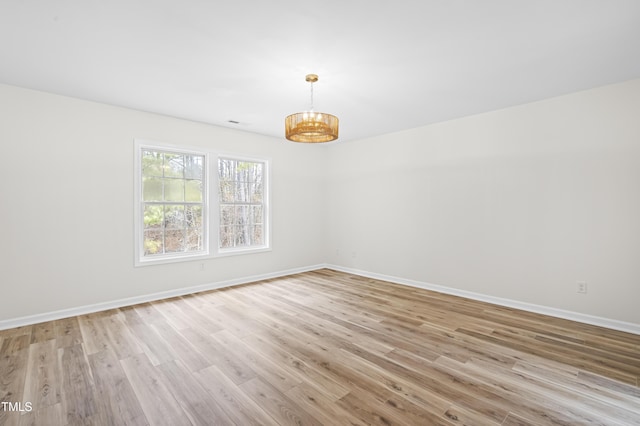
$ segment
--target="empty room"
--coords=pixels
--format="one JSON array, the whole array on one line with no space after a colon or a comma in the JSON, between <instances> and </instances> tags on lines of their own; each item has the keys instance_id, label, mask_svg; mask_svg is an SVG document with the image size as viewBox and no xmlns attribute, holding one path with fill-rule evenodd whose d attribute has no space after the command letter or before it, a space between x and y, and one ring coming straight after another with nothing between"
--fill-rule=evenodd
<instances>
[{"instance_id":1,"label":"empty room","mask_svg":"<svg viewBox=\"0 0 640 426\"><path fill-rule=\"evenodd\" d=\"M0 426L133 425L640 425L640 2L633 0L430 0L301 2L297 1L3 0L0 4L0 200Z\"/></svg>"}]
</instances>

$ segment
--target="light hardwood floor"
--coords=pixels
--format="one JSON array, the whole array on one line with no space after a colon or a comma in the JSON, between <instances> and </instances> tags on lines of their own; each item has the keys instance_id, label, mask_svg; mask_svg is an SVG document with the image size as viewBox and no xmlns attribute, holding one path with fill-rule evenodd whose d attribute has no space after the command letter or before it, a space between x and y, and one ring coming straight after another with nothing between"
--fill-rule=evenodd
<instances>
[{"instance_id":1,"label":"light hardwood floor","mask_svg":"<svg viewBox=\"0 0 640 426\"><path fill-rule=\"evenodd\" d=\"M0 425L289 425L369 425L540 425L557 424L640 425L640 336L634 335L327 270L321 270L273 280L13 329L0 332L0 401L33 405L33 411L15 412L0 408Z\"/></svg>"}]
</instances>

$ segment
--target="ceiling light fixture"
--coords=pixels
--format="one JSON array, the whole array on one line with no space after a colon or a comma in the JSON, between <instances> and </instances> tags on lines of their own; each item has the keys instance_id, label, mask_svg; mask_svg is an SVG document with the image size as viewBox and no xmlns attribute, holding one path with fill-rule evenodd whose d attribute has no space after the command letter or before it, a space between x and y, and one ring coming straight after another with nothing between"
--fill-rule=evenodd
<instances>
[{"instance_id":1,"label":"ceiling light fixture","mask_svg":"<svg viewBox=\"0 0 640 426\"><path fill-rule=\"evenodd\" d=\"M320 143L333 141L338 138L338 129L339 121L337 117L326 113L314 112L313 103L313 84L319 80L317 74L308 74L305 79L311 85L311 106L309 111L296 113L287 116L285 120L285 136L289 141L308 143Z\"/></svg>"}]
</instances>

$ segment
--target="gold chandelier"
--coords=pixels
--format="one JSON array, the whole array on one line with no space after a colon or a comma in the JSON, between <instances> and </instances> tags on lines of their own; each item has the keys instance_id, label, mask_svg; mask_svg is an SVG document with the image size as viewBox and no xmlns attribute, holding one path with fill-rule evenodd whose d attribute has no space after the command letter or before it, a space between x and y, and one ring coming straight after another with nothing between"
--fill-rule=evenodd
<instances>
[{"instance_id":1,"label":"gold chandelier","mask_svg":"<svg viewBox=\"0 0 640 426\"><path fill-rule=\"evenodd\" d=\"M295 113L286 117L285 122L285 136L289 141L308 143L320 143L333 141L338 138L338 131L339 121L337 117L326 113L314 112L313 103L313 83L318 82L318 76L314 74L307 74L305 80L311 84L311 106L309 111Z\"/></svg>"}]
</instances>

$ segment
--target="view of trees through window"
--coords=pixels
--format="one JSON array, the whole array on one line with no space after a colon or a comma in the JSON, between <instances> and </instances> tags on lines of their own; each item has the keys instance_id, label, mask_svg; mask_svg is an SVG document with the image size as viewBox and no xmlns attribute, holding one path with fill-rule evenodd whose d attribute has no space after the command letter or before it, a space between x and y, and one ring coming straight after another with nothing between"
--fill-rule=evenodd
<instances>
[{"instance_id":1,"label":"view of trees through window","mask_svg":"<svg viewBox=\"0 0 640 426\"><path fill-rule=\"evenodd\" d=\"M144 255L149 256L181 252L195 252L204 250L204 229L203 225L204 205L204 156L147 149L142 149L142 191L144 232Z\"/></svg>"},{"instance_id":2,"label":"view of trees through window","mask_svg":"<svg viewBox=\"0 0 640 426\"><path fill-rule=\"evenodd\" d=\"M264 227L265 212L264 201L264 181L265 165L261 162L242 161L237 159L221 158L218 163L219 189L220 226L219 230L220 238L220 249L239 247L258 246L265 244Z\"/></svg>"},{"instance_id":3,"label":"view of trees through window","mask_svg":"<svg viewBox=\"0 0 640 426\"><path fill-rule=\"evenodd\" d=\"M266 161L226 157L219 157L215 154L202 151L183 151L179 148L148 145L140 140L136 176L137 193L140 197L136 217L136 261L138 265L148 261L153 262L175 261L182 258L187 259L197 256L209 256L210 240L217 239L218 252L239 252L268 248L266 184L267 166ZM218 223L209 223L212 212L218 216ZM209 188L209 178L218 185ZM209 163L209 157L215 158L217 163Z\"/></svg>"}]
</instances>

